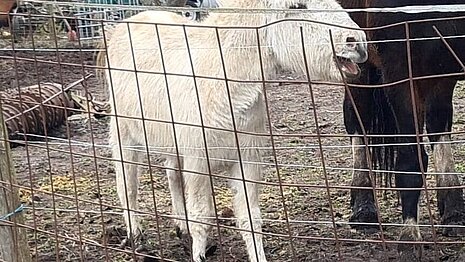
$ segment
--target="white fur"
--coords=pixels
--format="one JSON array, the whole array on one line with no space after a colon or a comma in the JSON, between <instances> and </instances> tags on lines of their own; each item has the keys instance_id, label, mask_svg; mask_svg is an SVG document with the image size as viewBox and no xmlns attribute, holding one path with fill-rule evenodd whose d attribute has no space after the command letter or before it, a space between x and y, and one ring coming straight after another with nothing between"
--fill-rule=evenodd
<instances>
[{"instance_id":1,"label":"white fur","mask_svg":"<svg viewBox=\"0 0 465 262\"><path fill-rule=\"evenodd\" d=\"M266 116L262 85L228 82L233 111L231 113L226 81L167 75L167 83L163 74L135 73L131 48L131 41L137 71L163 72L155 23L186 24L198 24L174 13L153 11L146 11L127 20L147 22L152 25L130 24L130 42L127 24L120 24L113 29L107 49L109 67L133 71L129 72L114 70L106 73L114 114L141 118L141 111L146 119L201 125L201 119L195 86L196 80L204 126L233 130L232 117L233 112L237 130L255 133L265 133ZM180 163L176 157L164 155L166 167L182 169L183 173L167 170L172 198L173 214L185 217L182 186L184 182L187 212L190 219L214 223L205 217L214 217L210 178L195 173L207 173L209 165L213 172L226 171L232 177L251 180L261 180L261 166L253 163L261 162L260 151L250 148L263 146L267 141L261 137L245 134L238 134L242 164L211 160L208 166L205 151L191 148L203 148L206 141L210 158L238 161L238 149L214 149L215 146L236 148L236 138L233 132L205 129L207 141L203 139L203 128L176 124L174 137L172 124L113 117L110 124L110 142L113 146L113 156L124 161L140 161L141 157L133 151L123 149L120 155L120 145L127 146L137 145L164 148L167 154L176 154L175 138L179 147ZM306 75L301 44L299 26L303 27L310 70L312 80L341 81L341 76L336 67L329 42L328 27L308 22L283 22L259 30L265 79L269 80L274 77L278 69L290 70L299 75ZM262 80L256 30L218 29L223 52L227 77L236 80ZM195 75L225 78L215 29L186 27ZM353 27L357 27L346 13L318 13L293 15L279 14L239 14L211 13L201 25L230 26L260 26L283 18L301 18L321 21ZM182 27L158 25L159 36L167 73L193 75ZM254 232L261 232L261 217L259 208L257 183L230 181L235 194L233 203L238 227L250 230L247 200L250 207ZM123 208L137 211L137 171L134 164L118 164L116 168L118 191ZM259 0L224 0L219 3L222 7L256 8L287 8L297 1ZM204 255L209 226L191 222L188 227L193 240L193 255L196 262ZM266 261L261 234L255 234L255 245L251 233L241 233L246 243L250 261ZM347 37L353 37L358 41L365 41L365 33L333 27L335 43L344 43ZM335 0L301 0L310 8L342 9ZM133 237L140 235L140 225L134 213L125 212L125 221ZM177 222L181 229L186 230L186 223ZM337 51L343 51L344 45L337 45ZM167 86L171 100L171 110L168 99ZM326 45L311 45L311 43L326 43ZM144 124L148 143L145 143Z\"/></svg>"}]
</instances>

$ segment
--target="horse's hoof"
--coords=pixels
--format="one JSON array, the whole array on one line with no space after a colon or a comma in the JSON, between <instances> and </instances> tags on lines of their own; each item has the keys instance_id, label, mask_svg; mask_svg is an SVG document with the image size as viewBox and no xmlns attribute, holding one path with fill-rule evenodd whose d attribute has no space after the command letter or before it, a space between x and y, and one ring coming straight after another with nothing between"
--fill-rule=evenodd
<instances>
[{"instance_id":1,"label":"horse's hoof","mask_svg":"<svg viewBox=\"0 0 465 262\"><path fill-rule=\"evenodd\" d=\"M379 229L377 210L373 203L364 203L362 204L356 205L354 206L352 215L348 221L355 224L351 224L351 227L359 230L364 229Z\"/></svg>"},{"instance_id":2,"label":"horse's hoof","mask_svg":"<svg viewBox=\"0 0 465 262\"><path fill-rule=\"evenodd\" d=\"M444 225L448 225L442 229L442 234L445 236L465 236L465 211L463 210L456 210L448 212L447 212L442 216L441 220L441 224Z\"/></svg>"},{"instance_id":3,"label":"horse's hoof","mask_svg":"<svg viewBox=\"0 0 465 262\"><path fill-rule=\"evenodd\" d=\"M414 262L421 261L423 250L423 245L414 243L400 243L397 248L399 255L399 262ZM401 241L405 241L412 242L421 241L422 239L419 228L413 220L407 220L404 227L401 232L399 239Z\"/></svg>"}]
</instances>

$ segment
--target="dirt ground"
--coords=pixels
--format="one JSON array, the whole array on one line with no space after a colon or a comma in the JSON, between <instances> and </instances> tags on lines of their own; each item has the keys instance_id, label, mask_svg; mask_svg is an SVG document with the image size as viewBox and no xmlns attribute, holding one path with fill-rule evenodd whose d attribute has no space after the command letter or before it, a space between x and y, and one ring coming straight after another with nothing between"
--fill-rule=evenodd
<instances>
[{"instance_id":1,"label":"dirt ground","mask_svg":"<svg viewBox=\"0 0 465 262\"><path fill-rule=\"evenodd\" d=\"M108 118L88 118L84 115L75 115L67 120L63 126L50 133L47 140L30 141L27 147L21 146L13 149L14 162L21 188L21 197L26 206L25 215L29 238L29 245L37 261L130 261L133 257L130 247L124 252L116 249L124 236L123 222L115 189L114 164L105 158L111 157L108 145ZM353 230L346 224L350 214L348 189L325 189L325 176L321 168L322 162L317 139L296 135L276 138L277 158L281 180L287 183L313 185L318 187L283 187L284 202L278 186L262 186L261 207L264 220L263 232L279 236L265 235L265 249L269 261L343 261L397 261L396 244L368 243L372 240L381 240L381 232L360 232ZM167 181L161 169L155 167L152 178L146 168L141 168L140 209L149 214L142 216L149 253L170 261L189 261L187 241L176 237L172 220L167 217L170 212L170 202ZM76 66L81 64L94 65L94 52L59 52L61 62L78 64L74 66L39 63L37 67L33 62L6 59L15 55L9 51L0 51L0 85L3 90L50 81L68 83L80 79L85 71L93 74L93 69ZM302 85L267 85L274 133L290 134L315 133L316 129L308 86ZM339 87L315 86L316 108L321 134L344 134L342 115L343 89ZM346 186L350 185L352 161L348 138L323 138L326 173L329 185ZM246 261L245 246L238 232L228 228L221 228L221 245L217 228L213 229L210 242L218 248L207 261ZM231 193L224 180L216 179L215 184L215 193L221 225L235 227L230 207ZM460 261L458 255L461 245L432 244L424 246L423 261ZM384 197L379 196L383 223L401 223L401 215L396 194L390 191ZM465 89L459 85L455 99L455 121L454 130L463 130L465 125ZM58 61L56 52L16 52L16 58L35 58L47 61ZM264 178L267 182L279 182L271 152L266 152L266 170ZM454 153L458 172L465 172L465 147L459 142L454 145ZM105 99L101 83L94 77L87 82L87 87L97 99ZM435 207L435 194L430 194L430 202L422 198L420 223L424 225L430 223L426 202ZM391 241L396 240L400 227L395 225L384 228L384 238ZM293 239L291 246L283 205L283 201L287 207ZM431 227L422 227L423 238L427 241L433 241ZM465 239L439 236L438 240L451 242ZM331 203L337 227L333 229L329 199ZM435 223L439 222L437 209L433 208L433 219ZM454 135L453 139L460 141L463 135ZM79 86L75 90L84 90ZM348 239L360 240L355 242Z\"/></svg>"}]
</instances>

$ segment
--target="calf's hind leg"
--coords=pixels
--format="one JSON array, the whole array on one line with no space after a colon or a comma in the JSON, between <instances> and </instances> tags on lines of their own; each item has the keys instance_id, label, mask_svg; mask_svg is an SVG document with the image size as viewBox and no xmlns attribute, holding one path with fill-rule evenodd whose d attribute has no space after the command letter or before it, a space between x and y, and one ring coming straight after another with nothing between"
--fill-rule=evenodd
<instances>
[{"instance_id":1,"label":"calf's hind leg","mask_svg":"<svg viewBox=\"0 0 465 262\"><path fill-rule=\"evenodd\" d=\"M130 149L121 149L111 136L110 141L112 144L113 157L119 160L115 164L116 181L117 187L117 192L122 208L127 231L127 239L123 240L122 245L128 244L128 241L134 241L135 244L141 240L142 236L142 232L139 220L134 211L138 209L137 197L138 195L138 187L139 183L137 175L137 165L128 162L137 162L139 159L139 153Z\"/></svg>"},{"instance_id":2,"label":"calf's hind leg","mask_svg":"<svg viewBox=\"0 0 465 262\"><path fill-rule=\"evenodd\" d=\"M205 261L205 255L206 251L208 234L211 228L210 223L215 214L214 212L213 199L210 180L208 173L208 168L207 164L198 159L185 157L184 160L184 167L183 178L185 183L186 197L186 204L189 222L188 221L189 230L192 240L192 253L194 261L197 262Z\"/></svg>"},{"instance_id":3,"label":"calf's hind leg","mask_svg":"<svg viewBox=\"0 0 465 262\"><path fill-rule=\"evenodd\" d=\"M254 182L245 182L238 180L232 180L230 183L234 193L234 198L233 202L235 215L237 219L237 224L239 228L247 231L248 232L242 231L240 232L245 242L250 261L257 262L266 262L266 259L263 245L262 224L261 215L259 205L259 185ZM262 170L261 169L260 164L253 164L249 162L261 163L261 159L257 150L244 150L242 154L243 159L242 168L240 163L235 163L231 169L232 176L237 179L243 179L257 181L261 181ZM251 235L252 228L255 234ZM252 226L250 222L252 219Z\"/></svg>"},{"instance_id":4,"label":"calf's hind leg","mask_svg":"<svg viewBox=\"0 0 465 262\"><path fill-rule=\"evenodd\" d=\"M187 229L186 224L183 220L185 220L185 199L184 195L183 186L184 181L180 170L182 170L182 161L181 164L181 168L179 168L178 159L176 158L168 158L165 162L166 172L168 180L171 197L172 205L172 214L176 217L175 221L177 234L181 239L183 233L187 233Z\"/></svg>"}]
</instances>

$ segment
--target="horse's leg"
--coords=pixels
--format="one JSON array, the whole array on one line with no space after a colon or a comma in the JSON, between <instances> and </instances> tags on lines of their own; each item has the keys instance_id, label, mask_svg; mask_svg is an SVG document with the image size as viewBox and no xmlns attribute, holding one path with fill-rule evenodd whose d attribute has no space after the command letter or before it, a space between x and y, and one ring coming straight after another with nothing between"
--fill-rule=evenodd
<instances>
[{"instance_id":1,"label":"horse's leg","mask_svg":"<svg viewBox=\"0 0 465 262\"><path fill-rule=\"evenodd\" d=\"M453 114L452 97L456 81L452 79L444 79L433 85L427 85L428 94L426 104L426 125L428 133L439 133L451 131ZM446 187L461 186L457 175L447 174L455 171L454 161L451 146L449 133L442 135L430 135L429 138L432 144L435 168L437 173L436 177L437 187ZM465 209L462 189L446 189L437 191L438 206L442 224L456 224L463 225L465 221ZM447 235L459 233L460 230L452 228L444 228L443 233Z\"/></svg>"},{"instance_id":2,"label":"horse's leg","mask_svg":"<svg viewBox=\"0 0 465 262\"><path fill-rule=\"evenodd\" d=\"M186 204L189 222L189 231L192 238L192 253L194 261L197 262L205 261L205 255L206 251L208 234L211 228L210 223L215 214L214 212L213 199L207 163L200 159L195 158L185 157L183 162L184 168L183 176L186 194Z\"/></svg>"},{"instance_id":3,"label":"horse's leg","mask_svg":"<svg viewBox=\"0 0 465 262\"><path fill-rule=\"evenodd\" d=\"M373 184L369 175L368 166L368 164L364 139L361 137L352 137L351 140L353 152L353 175L351 185L355 187L364 187L368 189L351 189L351 201L352 215L348 221L358 223L374 223L378 222L377 210L374 203L374 197L372 188ZM355 101L357 109L363 122L364 129L369 131L373 115L373 90L369 89L361 89L351 88L351 94ZM344 120L347 133L351 135L362 135L362 128L356 113L355 108L346 91L344 102ZM355 224L351 227L358 228L370 227L372 226L360 225Z\"/></svg>"},{"instance_id":4,"label":"horse's leg","mask_svg":"<svg viewBox=\"0 0 465 262\"><path fill-rule=\"evenodd\" d=\"M248 182L244 184L244 182L239 180L232 180L230 183L235 194L233 202L235 215L237 219L237 225L240 229L245 230L240 232L245 242L250 261L257 262L266 262L262 239L262 224L261 215L259 207L259 185L256 183ZM245 178L247 180L260 181L261 179L262 172L260 164L246 163L247 162L256 162L260 163L261 159L258 150L242 150L242 160L243 158L242 169L240 163L234 164L231 169L232 178L241 179ZM253 228L255 234L252 237L251 228ZM252 220L252 225L251 227L250 220Z\"/></svg>"},{"instance_id":5,"label":"horse's leg","mask_svg":"<svg viewBox=\"0 0 465 262\"><path fill-rule=\"evenodd\" d=\"M399 145L397 151L397 156L395 166L396 173L395 178L397 188L418 188L419 190L401 190L400 193L402 205L402 217L405 225L400 234L400 240L405 241L421 241L421 234L417 225L419 208L420 191L423 185L423 177L420 173L422 164L425 172L427 168L428 158L423 145L416 145L417 141L416 137L400 137L398 142L414 145ZM399 134L406 134L411 135L416 133L414 111L412 107L412 101L410 93L410 88L407 86L397 86L387 91L389 101L396 116L398 130ZM398 249L401 261L412 261L413 258L419 259L421 255L421 245L411 244L399 244ZM424 119L424 100L415 93L415 97L417 108L418 132L422 134ZM416 174L409 173L414 171Z\"/></svg>"},{"instance_id":6,"label":"horse's leg","mask_svg":"<svg viewBox=\"0 0 465 262\"><path fill-rule=\"evenodd\" d=\"M181 168L179 168L178 159L174 157L169 157L165 162L166 172L168 180L172 203L172 214L176 217L175 222L177 235L181 238L183 233L186 233L186 223L182 220L185 220L185 212L184 197L183 184L184 182L181 173L178 169L183 169L181 164Z\"/></svg>"}]
</instances>

